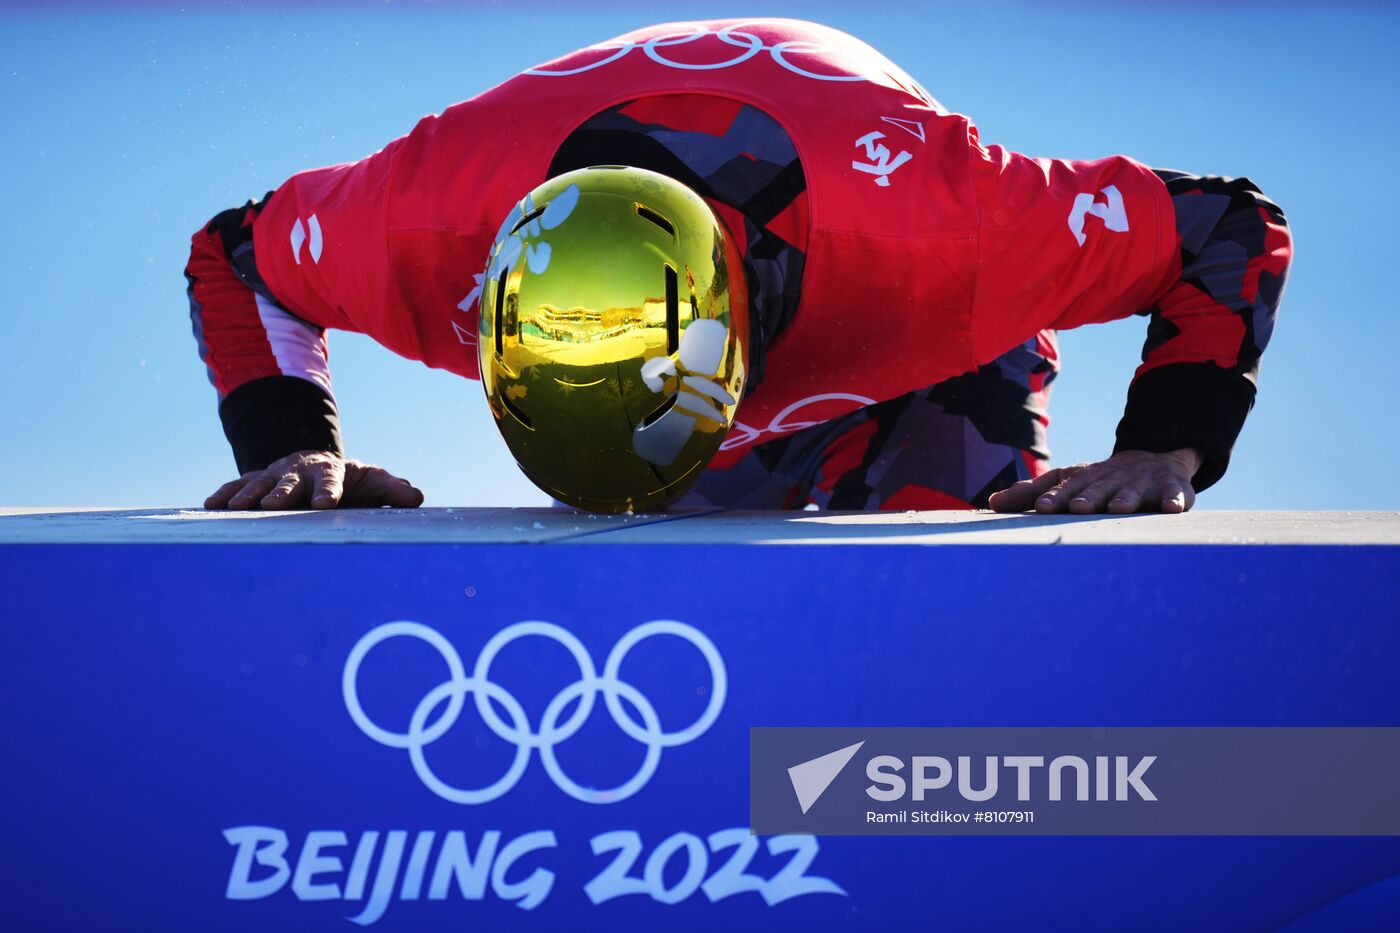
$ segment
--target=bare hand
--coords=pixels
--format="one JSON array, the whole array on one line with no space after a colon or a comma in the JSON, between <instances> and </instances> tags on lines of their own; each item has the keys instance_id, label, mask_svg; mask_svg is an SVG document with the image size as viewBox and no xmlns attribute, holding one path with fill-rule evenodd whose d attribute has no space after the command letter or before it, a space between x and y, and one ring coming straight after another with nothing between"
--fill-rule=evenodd
<instances>
[{"instance_id":1,"label":"bare hand","mask_svg":"<svg viewBox=\"0 0 1400 933\"><path fill-rule=\"evenodd\" d=\"M1180 513L1191 508L1196 497L1190 481L1201 464L1199 455L1193 448L1169 452L1123 451L1103 461L1053 469L1039 477L1018 482L990 497L989 506L997 512L1021 512L1031 508L1043 514L1070 512L1074 514L1151 512Z\"/></svg>"},{"instance_id":2,"label":"bare hand","mask_svg":"<svg viewBox=\"0 0 1400 933\"><path fill-rule=\"evenodd\" d=\"M328 452L307 450L287 455L262 470L251 471L219 487L203 504L206 509L247 509L282 510L305 508L328 509L339 507L376 507L384 505L416 509L424 500L423 493L408 482L381 468L346 459Z\"/></svg>"}]
</instances>

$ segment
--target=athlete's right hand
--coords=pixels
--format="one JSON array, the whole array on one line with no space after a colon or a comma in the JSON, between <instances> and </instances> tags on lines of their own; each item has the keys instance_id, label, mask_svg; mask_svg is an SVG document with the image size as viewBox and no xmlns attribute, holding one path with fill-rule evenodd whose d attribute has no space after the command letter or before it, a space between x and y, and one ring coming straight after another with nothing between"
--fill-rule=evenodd
<instances>
[{"instance_id":1,"label":"athlete's right hand","mask_svg":"<svg viewBox=\"0 0 1400 933\"><path fill-rule=\"evenodd\" d=\"M416 508L424 502L423 493L407 481L378 467L343 458L333 453L307 450L287 455L261 470L251 471L223 485L205 500L205 509L282 510L305 508L330 509L338 507L377 507L386 505L403 508Z\"/></svg>"}]
</instances>

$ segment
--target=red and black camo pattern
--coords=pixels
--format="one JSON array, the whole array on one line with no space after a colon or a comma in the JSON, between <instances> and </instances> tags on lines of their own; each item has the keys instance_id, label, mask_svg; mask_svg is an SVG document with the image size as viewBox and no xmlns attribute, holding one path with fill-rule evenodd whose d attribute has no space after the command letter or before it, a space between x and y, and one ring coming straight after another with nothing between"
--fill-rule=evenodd
<instances>
[{"instance_id":1,"label":"red and black camo pattern","mask_svg":"<svg viewBox=\"0 0 1400 933\"><path fill-rule=\"evenodd\" d=\"M561 145L550 165L550 176L591 165L620 164L643 168L673 177L704 197L734 235L743 258L750 308L750 363L747 386L750 391L762 380L764 353L798 310L808 228L807 182L793 142L779 123L764 111L728 98L682 94L644 98L613 107L585 121Z\"/></svg>"},{"instance_id":2,"label":"red and black camo pattern","mask_svg":"<svg viewBox=\"0 0 1400 933\"><path fill-rule=\"evenodd\" d=\"M1211 360L1220 367L1255 380L1260 358L1270 339L1292 256L1291 236L1282 211L1247 178L1199 177L1176 171L1155 170L1172 196L1181 251L1182 272L1179 280L1155 306L1142 312L1151 316L1139 374L1164 365Z\"/></svg>"},{"instance_id":3,"label":"red and black camo pattern","mask_svg":"<svg viewBox=\"0 0 1400 933\"><path fill-rule=\"evenodd\" d=\"M1011 483L1043 472L1049 453L1047 437L1049 389L1059 369L1056 335L1048 330L974 371L755 447L729 470L708 469L679 505L764 509L803 509L810 505L824 509L959 509L985 507L989 495Z\"/></svg>"},{"instance_id":4,"label":"red and black camo pattern","mask_svg":"<svg viewBox=\"0 0 1400 933\"><path fill-rule=\"evenodd\" d=\"M1056 335L1048 330L978 370L755 447L731 469L707 471L681 504L764 509L943 509L986 508L989 495L1017 481L1038 475L1048 468L1048 394L1059 367ZM1157 369L1160 375L1213 363L1225 374L1249 381L1250 400L1260 358L1271 336L1292 253L1290 236L1282 211L1248 180L1192 176L1176 171L1158 171L1173 198L1182 253L1182 275L1155 306L1139 312L1152 318L1137 380ZM1195 407L1188 413L1197 437L1222 436L1225 460L1248 405L1240 413L1219 413L1224 425L1200 424L1214 415ZM1184 441L1154 436L1158 429L1149 425L1126 446L1122 427L1119 447L1167 450ZM1143 417L1134 424L1160 425L1160 417ZM1154 408L1171 404L1154 398ZM1131 397L1126 425L1133 417Z\"/></svg>"}]
</instances>

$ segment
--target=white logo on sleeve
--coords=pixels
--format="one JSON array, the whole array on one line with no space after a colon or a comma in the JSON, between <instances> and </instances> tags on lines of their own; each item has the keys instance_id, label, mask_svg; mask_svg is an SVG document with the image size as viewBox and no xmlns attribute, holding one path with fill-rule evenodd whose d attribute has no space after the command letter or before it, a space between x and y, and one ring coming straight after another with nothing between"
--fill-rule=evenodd
<instances>
[{"instance_id":1,"label":"white logo on sleeve","mask_svg":"<svg viewBox=\"0 0 1400 933\"><path fill-rule=\"evenodd\" d=\"M1122 195L1114 185L1108 185L1101 190L1101 194L1107 199L1105 203L1097 203L1093 194L1083 193L1077 195L1068 219L1069 227L1081 248L1087 240L1084 228L1086 217L1092 215L1100 218L1107 230L1115 232L1127 232L1129 228Z\"/></svg>"},{"instance_id":2,"label":"white logo on sleeve","mask_svg":"<svg viewBox=\"0 0 1400 933\"><path fill-rule=\"evenodd\" d=\"M473 278L474 282L474 287L462 301L458 303L457 308L464 312L469 313L479 300L483 289L484 274L474 274Z\"/></svg>"},{"instance_id":3,"label":"white logo on sleeve","mask_svg":"<svg viewBox=\"0 0 1400 933\"><path fill-rule=\"evenodd\" d=\"M309 250L312 261L318 264L322 254L323 240L321 229L317 215L312 214L304 226L300 216L295 220L290 236L290 242L296 264L301 265L301 250L303 245L309 243Z\"/></svg>"},{"instance_id":4,"label":"white logo on sleeve","mask_svg":"<svg viewBox=\"0 0 1400 933\"><path fill-rule=\"evenodd\" d=\"M884 132L872 131L854 141L855 146L864 148L868 162L852 161L851 165L853 169L876 176L874 182L881 187L888 187L890 183L889 175L913 157L911 153L902 150L896 155L892 155L889 148L876 141L886 138Z\"/></svg>"},{"instance_id":5,"label":"white logo on sleeve","mask_svg":"<svg viewBox=\"0 0 1400 933\"><path fill-rule=\"evenodd\" d=\"M927 141L923 122L898 117L882 116L881 120L906 132L918 139L921 143Z\"/></svg>"},{"instance_id":6,"label":"white logo on sleeve","mask_svg":"<svg viewBox=\"0 0 1400 933\"><path fill-rule=\"evenodd\" d=\"M777 413L766 427L754 428L736 420L719 449L725 451L748 445L767 435L780 436L809 428L849 413L858 408L877 404L876 400L856 394L840 393L825 393L804 398L789 405ZM809 411L807 420L787 421L791 417L805 409Z\"/></svg>"},{"instance_id":7,"label":"white logo on sleeve","mask_svg":"<svg viewBox=\"0 0 1400 933\"><path fill-rule=\"evenodd\" d=\"M456 305L457 309L467 315L469 320L473 309L478 303L483 290L484 274L474 274L474 287L465 298ZM461 345L476 346L478 342L474 323L465 327L454 319L451 324L458 341Z\"/></svg>"}]
</instances>

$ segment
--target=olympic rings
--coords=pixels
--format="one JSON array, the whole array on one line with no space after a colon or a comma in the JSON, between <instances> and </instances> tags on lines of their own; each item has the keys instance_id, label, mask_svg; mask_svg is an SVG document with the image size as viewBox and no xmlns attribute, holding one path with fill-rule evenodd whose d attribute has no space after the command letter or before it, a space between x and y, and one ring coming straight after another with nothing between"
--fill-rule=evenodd
<instances>
[{"instance_id":1,"label":"olympic rings","mask_svg":"<svg viewBox=\"0 0 1400 933\"><path fill-rule=\"evenodd\" d=\"M717 70L737 66L766 50L774 62L789 71L811 79L832 82L858 82L871 80L863 74L822 74L808 70L791 61L787 56L797 54L804 55L837 52L832 45L817 39L817 33L812 33L812 38L793 38L768 46L760 36L742 30L764 25L785 25L791 27L791 23L769 23L760 20L729 24L714 32L702 23L683 24L692 31L667 33L649 38L640 43L627 39L612 40L589 47L583 51L608 51L612 53L593 62L565 70L529 69L523 73L534 76L563 77L584 73L606 66L626 56L635 48L640 47L647 58L660 65L679 70ZM686 63L669 58L661 49L688 44L713 35L723 44L741 49L738 54L724 60L702 63Z\"/></svg>"},{"instance_id":2,"label":"olympic rings","mask_svg":"<svg viewBox=\"0 0 1400 933\"><path fill-rule=\"evenodd\" d=\"M382 624L362 636L348 654L342 677L342 693L349 716L367 737L387 747L406 749L419 779L435 794L454 803L479 804L496 800L513 788L527 769L532 749L538 749L544 769L556 786L574 799L597 804L619 802L641 790L656 771L663 748L686 744L704 734L719 716L727 693L727 672L714 642L690 625L675 620L656 620L636 626L621 637L608 655L600 676L584 644L566 629L545 621L524 621L505 627L485 643L468 677L461 657L451 643L433 628L404 620ZM711 687L708 703L698 719L673 733L664 731L654 706L640 690L620 677L620 668L631 649L645 639L660 635L678 636L698 649L709 667ZM414 709L406 733L391 732L370 720L357 694L360 665L375 646L394 637L413 637L433 647L446 663L448 678L426 693ZM554 747L574 736L586 723L600 693L616 726L647 749L642 764L631 778L611 790L584 787L562 771ZM579 669L579 679L560 690L547 705L536 732L518 698L490 679L490 668L501 649L523 637L544 637L558 642L572 656ZM477 712L490 732L517 748L506 774L488 786L476 789L455 787L439 778L426 761L425 749L448 732L458 720L470 692ZM637 711L640 724L626 711L623 700ZM577 701L573 711L560 723L564 710ZM435 721L428 719L439 706L445 706ZM506 712L507 723L496 710L496 703Z\"/></svg>"}]
</instances>

